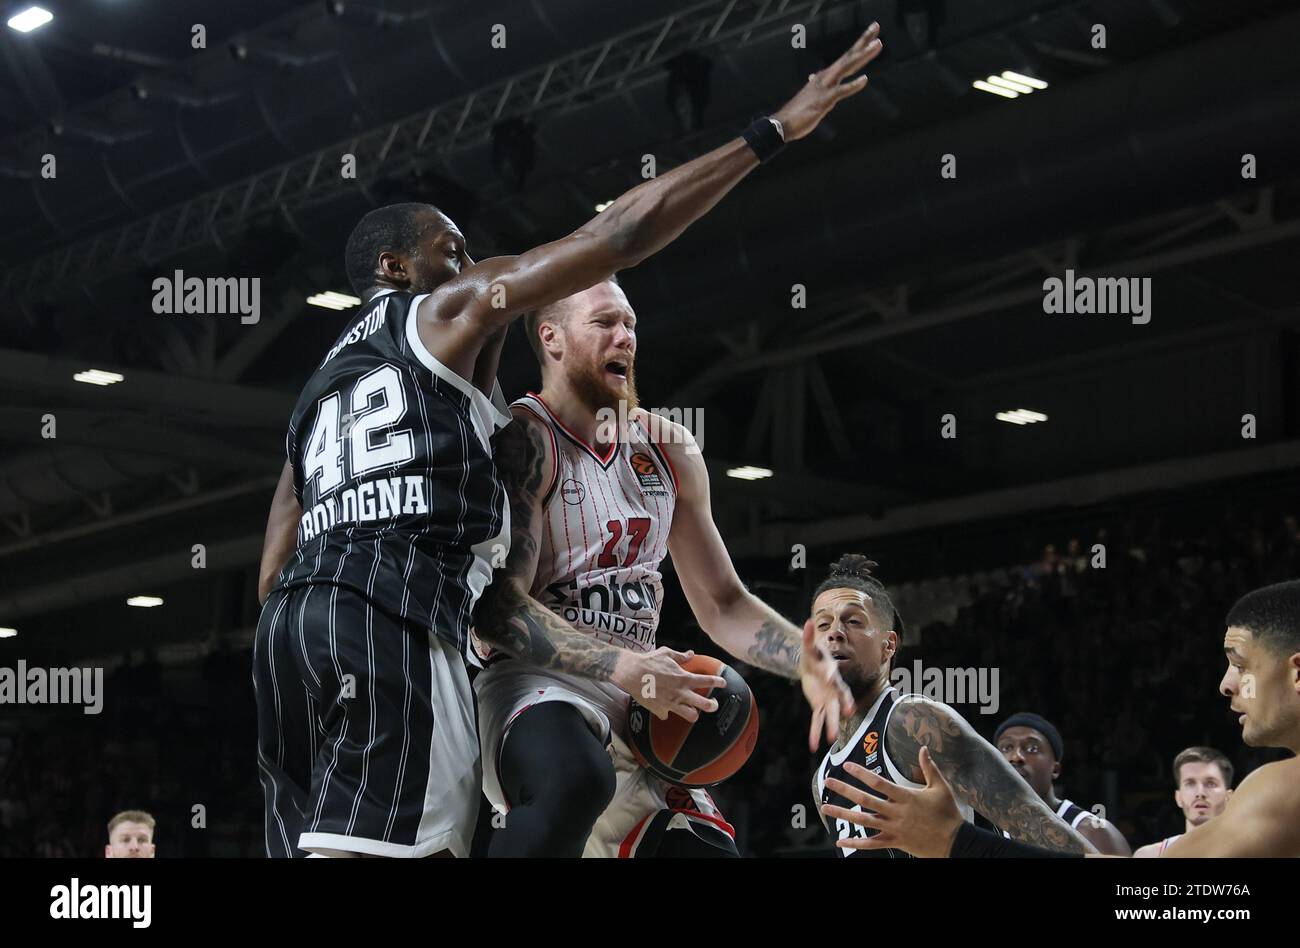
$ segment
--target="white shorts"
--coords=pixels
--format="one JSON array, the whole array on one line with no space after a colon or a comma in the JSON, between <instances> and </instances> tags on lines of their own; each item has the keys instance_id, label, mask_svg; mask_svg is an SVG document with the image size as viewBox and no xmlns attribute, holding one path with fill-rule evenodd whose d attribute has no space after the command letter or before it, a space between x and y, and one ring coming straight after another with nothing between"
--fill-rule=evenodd
<instances>
[{"instance_id":1,"label":"white shorts","mask_svg":"<svg viewBox=\"0 0 1300 948\"><path fill-rule=\"evenodd\" d=\"M673 812L668 828L689 822L706 824L734 838L734 829L726 823L710 795L702 789L687 790L670 785L646 771L637 762L625 739L629 696L614 685L540 669L514 659L499 661L480 674L475 682L479 708L479 732L482 750L484 795L498 812L510 811L499 777L500 751L515 719L530 707L555 700L575 707L587 722L593 734L605 744L615 767L616 784L613 799L596 823L584 849L583 857L634 858L652 817L664 810Z\"/></svg>"}]
</instances>

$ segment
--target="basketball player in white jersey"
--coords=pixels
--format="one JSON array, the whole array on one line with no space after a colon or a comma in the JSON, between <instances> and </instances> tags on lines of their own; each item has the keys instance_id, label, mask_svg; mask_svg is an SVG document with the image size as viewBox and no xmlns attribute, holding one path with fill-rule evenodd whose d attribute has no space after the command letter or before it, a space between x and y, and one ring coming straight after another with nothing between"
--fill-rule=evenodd
<instances>
[{"instance_id":1,"label":"basketball player in white jersey","mask_svg":"<svg viewBox=\"0 0 1300 948\"><path fill-rule=\"evenodd\" d=\"M1243 596L1228 613L1223 648L1229 665L1218 688L1239 716L1245 744L1255 747L1281 747L1300 755L1300 580L1264 586ZM853 775L868 788L848 788L853 799L870 811L854 814L851 821L879 832L861 843L863 848L895 848L922 857L1035 857L1063 855L1003 838L964 823L948 780L924 757L921 762L925 786L919 789L895 786L864 770ZM1300 857L1300 756L1265 764L1248 775L1228 800L1221 815L1190 829L1158 853L1162 857Z\"/></svg>"},{"instance_id":2,"label":"basketball player in white jersey","mask_svg":"<svg viewBox=\"0 0 1300 948\"><path fill-rule=\"evenodd\" d=\"M846 779L873 772L886 781L906 787L920 787L919 750L927 746L939 766L956 784L962 819L970 821L975 813L1016 837L1058 850L1083 853L1092 847L1078 832L1057 816L996 750L948 705L916 695L900 695L890 683L890 669L901 640L902 622L884 585L871 573L877 564L856 553L840 557L814 594L811 619L816 640L829 651L853 693L857 709L813 775L813 796L827 830L836 836L841 856L907 856L903 850L864 846L875 833L857 821L863 805Z\"/></svg>"},{"instance_id":3,"label":"basketball player in white jersey","mask_svg":"<svg viewBox=\"0 0 1300 948\"><path fill-rule=\"evenodd\" d=\"M1220 815L1232 796L1233 764L1222 752L1210 747L1195 746L1184 749L1176 756L1173 766L1175 785L1174 801L1185 817L1185 833L1168 837L1158 842L1143 846L1133 853L1135 858L1154 858L1159 856L1174 842L1193 829Z\"/></svg>"},{"instance_id":4,"label":"basketball player in white jersey","mask_svg":"<svg viewBox=\"0 0 1300 948\"><path fill-rule=\"evenodd\" d=\"M1043 716L1030 712L1012 714L995 728L993 743L1006 759L1055 813L1077 830L1103 854L1126 856L1131 855L1131 847L1115 825L1098 814L1069 800L1057 798L1055 784L1061 778L1064 743L1057 728Z\"/></svg>"},{"instance_id":5,"label":"basketball player in white jersey","mask_svg":"<svg viewBox=\"0 0 1300 948\"><path fill-rule=\"evenodd\" d=\"M686 428L638 408L635 384L636 316L616 281L609 280L529 316L524 324L542 367L543 388L514 402L515 423L502 432L496 457L511 496L514 529L509 564L490 589L514 582L566 624L636 655L654 649L663 592L660 563L669 552L690 606L701 627L720 649L750 665L800 681L814 709L835 719L853 705L828 655L803 648L801 631L743 587L711 516L708 471L696 442ZM705 791L673 788L639 768L624 738L629 693L611 683L575 677L516 658L494 659L477 679L485 793L495 808L507 811L504 827L494 831L488 855L735 856L734 834ZM488 595L475 621L478 629L508 622L510 603ZM711 697L703 710L717 709ZM690 707L683 717L699 718Z\"/></svg>"}]
</instances>

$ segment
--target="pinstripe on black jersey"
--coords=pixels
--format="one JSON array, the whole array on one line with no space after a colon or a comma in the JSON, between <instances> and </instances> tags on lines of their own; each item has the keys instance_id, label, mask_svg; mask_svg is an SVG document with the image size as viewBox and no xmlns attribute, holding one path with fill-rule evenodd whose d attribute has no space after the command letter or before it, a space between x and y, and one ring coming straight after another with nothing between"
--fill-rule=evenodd
<instances>
[{"instance_id":1,"label":"pinstripe on black jersey","mask_svg":"<svg viewBox=\"0 0 1300 948\"><path fill-rule=\"evenodd\" d=\"M277 588L320 582L353 588L387 612L427 627L466 656L471 609L491 575L492 561L502 562L509 543L505 492L493 462L490 438L510 420L484 393L437 361L419 341L414 316L420 297L388 290L359 310L308 381L294 409L285 443L302 511L297 548L278 578Z\"/></svg>"}]
</instances>

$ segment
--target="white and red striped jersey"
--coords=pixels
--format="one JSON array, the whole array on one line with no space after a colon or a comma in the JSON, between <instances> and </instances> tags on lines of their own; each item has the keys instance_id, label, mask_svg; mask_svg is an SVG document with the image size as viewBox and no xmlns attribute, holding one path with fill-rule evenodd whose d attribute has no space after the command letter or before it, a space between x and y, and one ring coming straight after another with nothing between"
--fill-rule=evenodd
<instances>
[{"instance_id":1,"label":"white and red striped jersey","mask_svg":"<svg viewBox=\"0 0 1300 948\"><path fill-rule=\"evenodd\" d=\"M566 428L537 394L530 393L512 403L539 418L549 433L556 465L542 502L544 515L537 572L530 594L580 631L589 631L604 641L639 651L653 651L663 592L660 564L666 555L677 490L676 475L662 448L654 443L641 425L631 421L623 438L600 453Z\"/></svg>"}]
</instances>

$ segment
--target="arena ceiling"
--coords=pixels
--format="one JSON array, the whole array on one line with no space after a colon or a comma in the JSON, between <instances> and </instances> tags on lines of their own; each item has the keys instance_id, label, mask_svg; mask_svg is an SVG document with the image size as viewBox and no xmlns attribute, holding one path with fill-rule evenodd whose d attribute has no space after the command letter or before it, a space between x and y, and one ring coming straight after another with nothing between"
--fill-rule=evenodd
<instances>
[{"instance_id":1,"label":"arena ceiling","mask_svg":"<svg viewBox=\"0 0 1300 948\"><path fill-rule=\"evenodd\" d=\"M1110 476L1112 492L1177 484L1187 469L1225 476L1298 467L1296 254L1300 247L1300 16L1292 3L1195 0L925 0L660 2L197 2L162 7L125 0L46 1L55 21L28 35L0 31L0 619L81 629L145 585L190 588L177 599L194 632L247 621L247 587L295 393L346 317L305 304L310 293L344 289L341 246L355 217L378 202L433 201L461 223L476 257L519 250L566 233L639 179L645 154L663 171L731 137L750 116L772 109L874 18L887 44L866 92L744 184L676 244L621 278L641 321L638 379L645 404L702 412L718 516L738 555L761 555L857 530L900 529L1077 500ZM151 311L151 279L181 268L188 275L261 276L262 319L164 317ZM1044 315L1042 280L1065 271L1153 279L1153 321ZM1047 80L1050 88L1012 102L973 90L971 80L1008 69ZM502 379L512 393L533 384L530 355L512 338ZM993 415L1020 406L1048 414L1047 424L1008 426ZM125 382L101 388L72 380L88 367L120 372ZM746 483L725 477L732 464L765 465L775 476ZM221 582L196 581L190 549L199 542ZM1259 447L1241 455L1240 416L1259 416ZM938 437L943 414L959 419L955 441ZM356 179L336 174L344 153L357 156ZM1257 177L1242 180L1242 154L1258 156ZM793 25L806 26L807 49L791 50ZM40 176L45 154L58 156L57 179ZM944 154L956 156L957 178L938 175ZM1094 23L1106 26L1106 49L1090 45ZM807 308L791 308L792 285L805 287ZM506 25L505 48L491 47L493 24ZM191 48L194 24L205 26L206 49ZM40 436L48 414L57 417L57 439Z\"/></svg>"}]
</instances>

